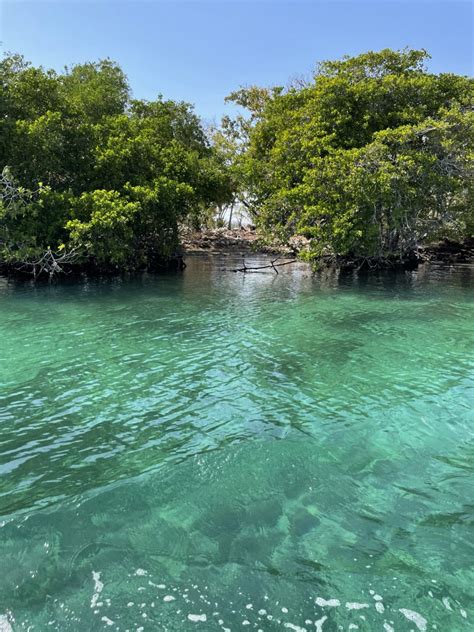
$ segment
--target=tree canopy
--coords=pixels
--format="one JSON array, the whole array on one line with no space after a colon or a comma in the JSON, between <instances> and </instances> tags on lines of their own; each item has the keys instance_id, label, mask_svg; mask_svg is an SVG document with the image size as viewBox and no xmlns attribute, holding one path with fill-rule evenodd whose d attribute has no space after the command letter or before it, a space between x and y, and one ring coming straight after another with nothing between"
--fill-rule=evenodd
<instances>
[{"instance_id":1,"label":"tree canopy","mask_svg":"<svg viewBox=\"0 0 474 632\"><path fill-rule=\"evenodd\" d=\"M118 65L109 60L72 66L61 73L33 67L19 55L9 55L0 62L0 169L4 171L0 183L0 256L4 261L21 264L33 260L46 251L74 251L79 259L100 270L148 267L172 254L178 243L178 224L186 218L199 215L202 209L221 201L227 194L223 168L191 106L159 97L151 102L132 99L127 79Z\"/></svg>"},{"instance_id":2,"label":"tree canopy","mask_svg":"<svg viewBox=\"0 0 474 632\"><path fill-rule=\"evenodd\" d=\"M155 101L133 100L127 79L120 67L109 59L72 66L59 73L29 64L19 55L6 55L0 62L0 261L18 268L39 260L69 259L99 271L151 268L172 255L178 244L180 223L187 221L199 225L207 210L241 200L262 230L284 241L297 234L309 239L308 257L402 259L417 249L419 243L443 236L465 237L473 234L474 108L474 81L461 75L429 73L425 67L427 52L415 50L385 50L319 63L313 78L284 87L263 88L254 86L237 90L227 98L246 109L249 114L225 117L219 130L206 131L190 105L158 97Z\"/></svg>"},{"instance_id":3,"label":"tree canopy","mask_svg":"<svg viewBox=\"0 0 474 632\"><path fill-rule=\"evenodd\" d=\"M313 80L286 88L264 89L250 86L228 97L251 112L249 117L237 117L228 127L237 138L238 162L249 204L260 226L283 239L298 234L310 238L310 257L349 256L381 258L402 258L415 249L420 240L446 236L465 236L473 233L474 83L472 79L451 74L430 74L425 69L426 52L414 50L394 51L388 49L319 64Z\"/></svg>"}]
</instances>

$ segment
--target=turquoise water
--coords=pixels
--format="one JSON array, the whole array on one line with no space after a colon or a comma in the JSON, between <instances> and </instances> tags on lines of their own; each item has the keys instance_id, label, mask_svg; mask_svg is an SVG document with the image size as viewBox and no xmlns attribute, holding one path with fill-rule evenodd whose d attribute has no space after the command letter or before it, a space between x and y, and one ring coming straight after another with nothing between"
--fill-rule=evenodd
<instances>
[{"instance_id":1,"label":"turquoise water","mask_svg":"<svg viewBox=\"0 0 474 632\"><path fill-rule=\"evenodd\" d=\"M222 260L194 259L182 275L33 287L0 281L0 565L0 630L71 631L233 630L400 631L436 630L448 632L474 630L474 415L474 268L421 268L415 272L365 277L312 276L303 264L280 269L280 274L241 275L222 271Z\"/></svg>"}]
</instances>

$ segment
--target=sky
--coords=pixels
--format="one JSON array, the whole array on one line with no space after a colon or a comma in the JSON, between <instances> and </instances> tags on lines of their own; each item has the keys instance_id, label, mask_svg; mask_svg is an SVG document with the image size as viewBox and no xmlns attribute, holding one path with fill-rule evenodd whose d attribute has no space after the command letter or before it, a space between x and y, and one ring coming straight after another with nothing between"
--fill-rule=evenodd
<instances>
[{"instance_id":1,"label":"sky","mask_svg":"<svg viewBox=\"0 0 474 632\"><path fill-rule=\"evenodd\" d=\"M0 0L0 40L3 51L19 52L35 64L60 70L66 65L108 57L118 62L127 73L135 98L154 99L159 93L165 97L194 103L197 113L209 122L216 121L229 110L223 99L232 91L246 85L285 85L297 76L309 76L318 61L384 48L425 48L433 55L428 67L434 72L451 72L473 75L473 1L443 0L370 0L239 0Z\"/></svg>"}]
</instances>

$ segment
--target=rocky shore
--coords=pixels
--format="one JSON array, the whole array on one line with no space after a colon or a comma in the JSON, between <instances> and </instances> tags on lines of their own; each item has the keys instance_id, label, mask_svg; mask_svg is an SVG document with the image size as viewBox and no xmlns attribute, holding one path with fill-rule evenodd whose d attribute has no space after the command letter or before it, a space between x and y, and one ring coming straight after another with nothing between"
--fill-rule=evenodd
<instances>
[{"instance_id":1,"label":"rocky shore","mask_svg":"<svg viewBox=\"0 0 474 632\"><path fill-rule=\"evenodd\" d=\"M221 254L219 255L242 253L279 254L289 256L295 256L309 244L305 238L293 238L288 246L267 242L255 229L249 228L233 229L217 228L198 231L185 231L181 236L182 256L197 254ZM447 264L474 263L474 237L461 242L445 239L435 243L423 245L404 262L397 262L399 266L413 267L420 263L433 261ZM361 262L359 258L353 261L349 258L338 262L343 267L359 267ZM330 258L322 263L328 265L334 265L334 261ZM388 266L392 266L395 262L390 262ZM369 261L367 267L372 267Z\"/></svg>"},{"instance_id":2,"label":"rocky shore","mask_svg":"<svg viewBox=\"0 0 474 632\"><path fill-rule=\"evenodd\" d=\"M184 255L200 254L204 253L211 254L228 254L242 253L294 255L304 246L300 238L291 239L290 245L286 246L268 242L254 229L250 228L232 229L219 228L197 231L186 231L181 234L181 245Z\"/></svg>"}]
</instances>

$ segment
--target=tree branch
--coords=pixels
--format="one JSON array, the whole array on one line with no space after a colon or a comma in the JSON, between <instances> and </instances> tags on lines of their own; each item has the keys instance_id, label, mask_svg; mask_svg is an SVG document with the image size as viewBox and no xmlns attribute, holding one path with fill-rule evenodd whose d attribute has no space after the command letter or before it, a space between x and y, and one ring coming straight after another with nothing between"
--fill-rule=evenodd
<instances>
[{"instance_id":1,"label":"tree branch","mask_svg":"<svg viewBox=\"0 0 474 632\"><path fill-rule=\"evenodd\" d=\"M271 264L260 266L247 266L243 258L243 267L240 268L230 269L230 271L235 272L242 272L246 273L249 272L253 272L272 268L276 274L279 274L277 268L283 266L291 264L297 262L297 258L292 260L279 263L276 263L280 257L278 257L269 263Z\"/></svg>"}]
</instances>

